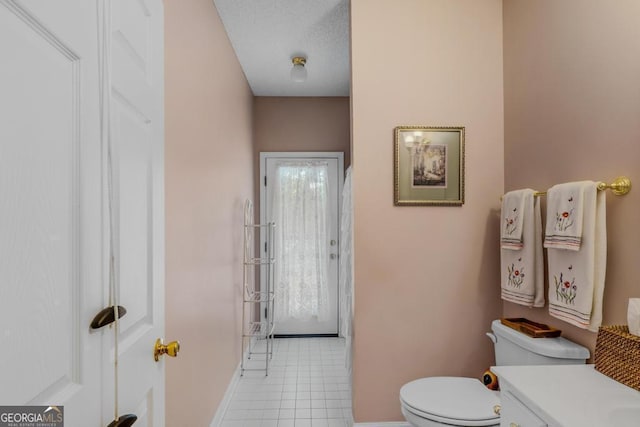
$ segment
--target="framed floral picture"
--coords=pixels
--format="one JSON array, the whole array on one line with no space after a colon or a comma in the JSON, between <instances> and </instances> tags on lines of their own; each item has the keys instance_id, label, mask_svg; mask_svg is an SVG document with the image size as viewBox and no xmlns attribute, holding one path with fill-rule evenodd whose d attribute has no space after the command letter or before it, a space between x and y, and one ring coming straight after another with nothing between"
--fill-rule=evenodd
<instances>
[{"instance_id":1,"label":"framed floral picture","mask_svg":"<svg viewBox=\"0 0 640 427\"><path fill-rule=\"evenodd\" d=\"M464 202L464 141L465 127L459 127L397 126L395 130L394 163L394 205L399 206L461 206Z\"/></svg>"}]
</instances>

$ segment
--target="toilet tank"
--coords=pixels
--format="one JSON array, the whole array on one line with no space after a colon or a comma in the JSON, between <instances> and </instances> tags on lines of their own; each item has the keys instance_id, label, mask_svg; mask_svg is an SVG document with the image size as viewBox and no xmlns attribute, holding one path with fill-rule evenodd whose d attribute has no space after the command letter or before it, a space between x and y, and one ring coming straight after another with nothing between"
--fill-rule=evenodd
<instances>
[{"instance_id":1,"label":"toilet tank","mask_svg":"<svg viewBox=\"0 0 640 427\"><path fill-rule=\"evenodd\" d=\"M555 365L584 364L591 354L588 349L580 345L561 337L551 338L533 338L504 325L498 320L493 320L492 325L493 334L487 333L494 343L496 360L496 365Z\"/></svg>"}]
</instances>

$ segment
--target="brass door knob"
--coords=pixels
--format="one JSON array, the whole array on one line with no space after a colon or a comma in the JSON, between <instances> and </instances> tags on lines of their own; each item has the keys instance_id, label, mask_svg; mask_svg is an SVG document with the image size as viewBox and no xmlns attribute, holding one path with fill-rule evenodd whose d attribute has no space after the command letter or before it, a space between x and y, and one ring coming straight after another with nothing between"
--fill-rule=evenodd
<instances>
[{"instance_id":1,"label":"brass door knob","mask_svg":"<svg viewBox=\"0 0 640 427\"><path fill-rule=\"evenodd\" d=\"M176 357L180 349L180 345L178 341L173 341L164 346L162 339L158 338L156 341L154 349L154 360L158 363L160 356L166 354L172 357Z\"/></svg>"}]
</instances>

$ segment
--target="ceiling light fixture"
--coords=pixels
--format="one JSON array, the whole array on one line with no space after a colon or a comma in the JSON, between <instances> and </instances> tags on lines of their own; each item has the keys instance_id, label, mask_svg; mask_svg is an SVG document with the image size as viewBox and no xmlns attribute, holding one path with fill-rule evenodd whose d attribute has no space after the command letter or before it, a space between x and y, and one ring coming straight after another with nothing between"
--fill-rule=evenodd
<instances>
[{"instance_id":1,"label":"ceiling light fixture","mask_svg":"<svg viewBox=\"0 0 640 427\"><path fill-rule=\"evenodd\" d=\"M290 73L290 77L292 81L297 82L302 82L306 81L307 77L307 71L305 67L306 62L306 58L297 56L291 59L293 66Z\"/></svg>"}]
</instances>

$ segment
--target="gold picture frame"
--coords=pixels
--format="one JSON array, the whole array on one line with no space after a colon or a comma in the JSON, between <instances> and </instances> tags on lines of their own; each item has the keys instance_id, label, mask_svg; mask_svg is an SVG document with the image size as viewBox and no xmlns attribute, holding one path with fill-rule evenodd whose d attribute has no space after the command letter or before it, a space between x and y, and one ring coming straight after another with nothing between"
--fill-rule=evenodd
<instances>
[{"instance_id":1,"label":"gold picture frame","mask_svg":"<svg viewBox=\"0 0 640 427\"><path fill-rule=\"evenodd\" d=\"M397 126L395 130L394 147L394 206L460 206L464 204L464 151L465 127L459 127L402 126Z\"/></svg>"}]
</instances>

